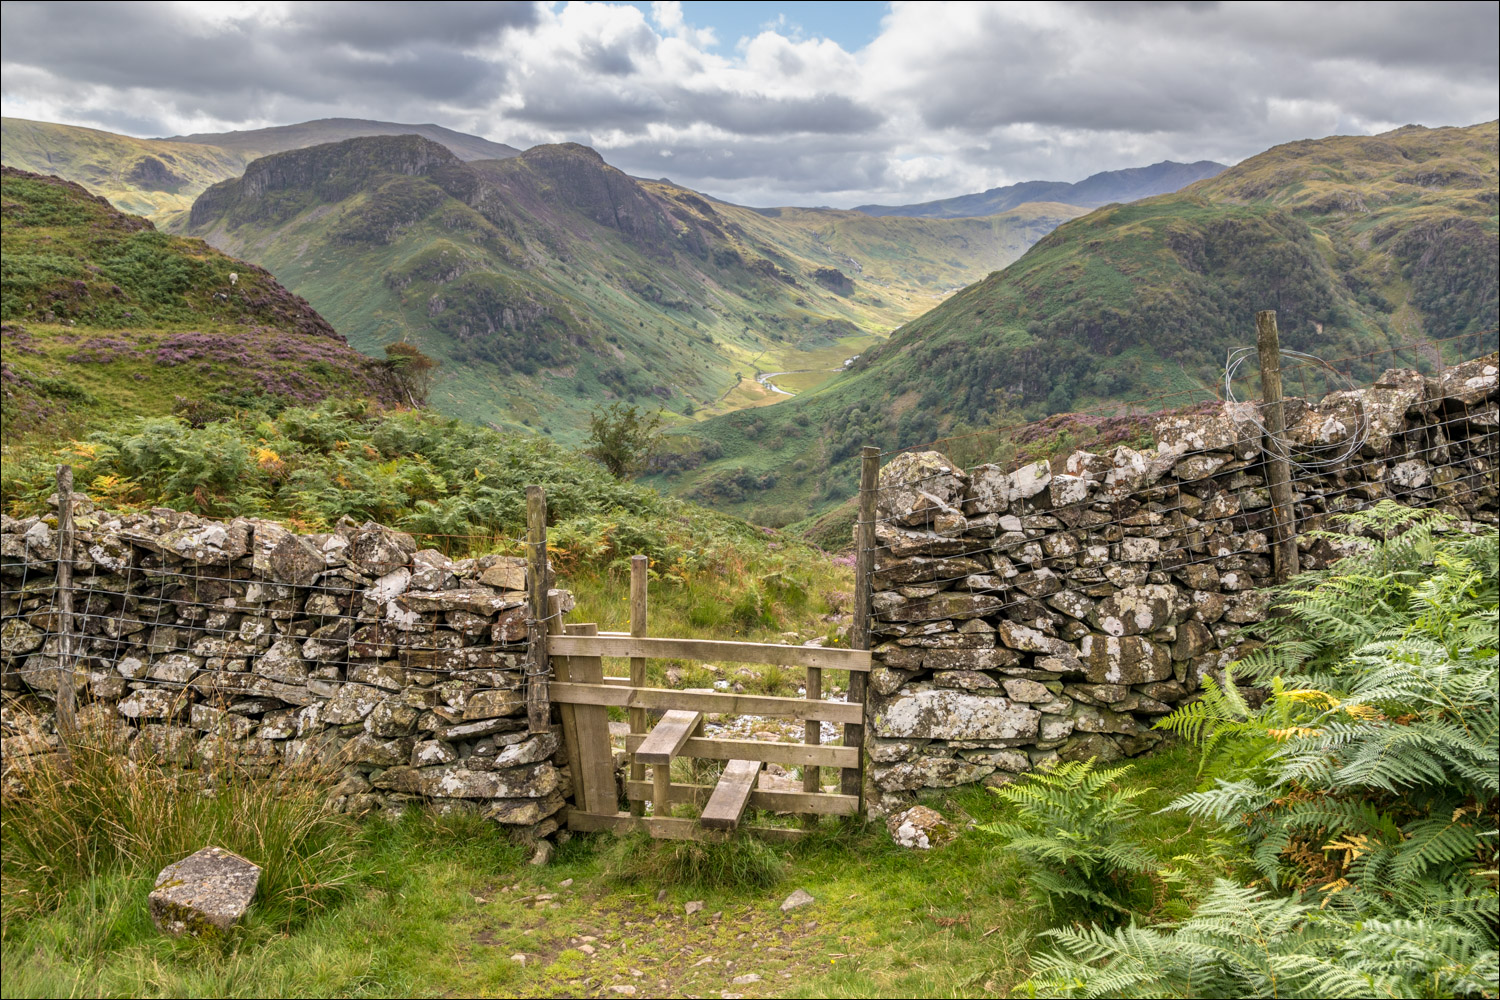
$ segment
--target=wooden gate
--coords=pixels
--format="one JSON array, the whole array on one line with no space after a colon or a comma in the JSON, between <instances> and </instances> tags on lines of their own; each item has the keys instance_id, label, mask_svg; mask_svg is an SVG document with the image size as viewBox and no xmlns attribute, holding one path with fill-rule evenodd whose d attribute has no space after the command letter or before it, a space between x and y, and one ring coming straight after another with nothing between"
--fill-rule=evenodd
<instances>
[{"instance_id":1,"label":"wooden gate","mask_svg":"<svg viewBox=\"0 0 1500 1000\"><path fill-rule=\"evenodd\" d=\"M856 815L861 803L864 706L861 702L823 699L823 670L842 670L863 678L870 665L869 651L683 638L650 637L646 632L646 559L639 555L632 560L632 633L599 632L593 624L570 624L547 639L552 668L549 698L559 709L574 780L575 807L569 812L568 826L575 831L645 831L661 839L721 839L739 828L748 808L808 815ZM646 683L646 665L650 658L778 665L806 669L805 697L795 698L654 687ZM804 722L803 743L713 738L703 735L705 715L757 715ZM631 810L623 811L608 723L608 707L628 708L630 734L625 738L630 772L623 789ZM726 762L716 785L673 782L672 761L680 757ZM802 791L758 789L766 762L803 768ZM821 723L843 723L845 746L822 745ZM800 835L798 827L746 826L757 836L780 839ZM824 792L819 784L822 767L841 769L840 791ZM702 808L697 819L670 816L670 805L690 802ZM629 675L605 674L604 660L629 661Z\"/></svg>"},{"instance_id":2,"label":"wooden gate","mask_svg":"<svg viewBox=\"0 0 1500 1000\"><path fill-rule=\"evenodd\" d=\"M527 702L532 730L546 728L551 705L557 705L574 785L574 806L568 813L568 828L578 831L645 831L656 838L718 840L738 830L748 808L809 816L860 814L863 804L863 755L866 679L871 666L867 621L874 538L874 501L879 449L865 448L862 466L852 649L649 636L646 556L631 558L630 632L600 632L593 623L566 624L552 593L546 553L546 499L540 487L527 487L530 606L548 611L533 620ZM803 667L805 697L795 698L649 686L646 663L652 658ZM803 743L711 738L703 733L706 714L766 716L803 722ZM715 785L673 782L670 765L679 757L726 762ZM629 729L625 745L630 770L622 788L618 785L607 711L612 707L628 709ZM803 768L801 791L757 787L769 762ZM849 671L846 701L824 699L824 670ZM743 828L765 839L790 839L806 831L797 827L750 825ZM820 730L824 721L843 725L842 746L823 745ZM822 767L840 769L838 792L824 791L820 781ZM671 816L672 804L691 803L702 809L696 818ZM604 660L628 661L628 674L605 674Z\"/></svg>"}]
</instances>

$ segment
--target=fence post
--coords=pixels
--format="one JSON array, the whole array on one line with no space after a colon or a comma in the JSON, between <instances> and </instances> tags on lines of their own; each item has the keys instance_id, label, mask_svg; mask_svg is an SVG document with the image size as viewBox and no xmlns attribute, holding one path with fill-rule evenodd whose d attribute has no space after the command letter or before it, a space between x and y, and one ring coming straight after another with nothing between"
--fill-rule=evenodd
<instances>
[{"instance_id":1,"label":"fence post","mask_svg":"<svg viewBox=\"0 0 1500 1000\"><path fill-rule=\"evenodd\" d=\"M56 476L56 491L59 505L58 512L56 581L58 604L58 651L56 713L56 726L64 759L70 763L69 740L76 734L76 697L73 655L73 629L74 625L72 579L72 565L74 534L72 501L73 485L73 471L70 465L59 465Z\"/></svg>"},{"instance_id":2,"label":"fence post","mask_svg":"<svg viewBox=\"0 0 1500 1000\"><path fill-rule=\"evenodd\" d=\"M876 492L880 461L880 448L866 445L862 450L858 529L856 537L856 553L854 614L850 637L851 647L857 649L870 649L869 617L875 541ZM856 747L860 752L859 767L844 770L841 783L842 794L860 796L860 812L864 812L864 749L865 723L845 725L844 745ZM868 719L867 678L863 672L850 672L848 699L864 705L864 717Z\"/></svg>"},{"instance_id":3,"label":"fence post","mask_svg":"<svg viewBox=\"0 0 1500 1000\"><path fill-rule=\"evenodd\" d=\"M539 486L528 486L526 490L528 527L527 568L528 596L531 608L531 623L528 629L529 644L526 701L529 732L533 734L547 731L550 723L550 699L548 689L548 674L550 670L548 635L561 629L553 615L548 598L550 587L546 540L546 499L544 490Z\"/></svg>"},{"instance_id":4,"label":"fence post","mask_svg":"<svg viewBox=\"0 0 1500 1000\"><path fill-rule=\"evenodd\" d=\"M1290 467L1284 444L1285 430L1280 363L1279 336L1275 310L1265 310L1256 313L1258 362L1261 374L1265 436L1264 447L1272 506L1272 539L1274 574L1277 583L1283 583L1299 569L1295 530L1295 510L1290 478Z\"/></svg>"},{"instance_id":5,"label":"fence post","mask_svg":"<svg viewBox=\"0 0 1500 1000\"><path fill-rule=\"evenodd\" d=\"M630 632L633 637L648 637L648 557L642 553L631 557L630 602ZM629 664L631 685L635 688L646 687L646 659L642 657L632 657ZM647 710L641 707L631 707L629 711L629 726L632 734L645 734L647 725ZM645 766L631 753L629 777L631 781L645 781ZM631 813L638 816L645 816L645 801L640 799L631 799L629 804Z\"/></svg>"}]
</instances>

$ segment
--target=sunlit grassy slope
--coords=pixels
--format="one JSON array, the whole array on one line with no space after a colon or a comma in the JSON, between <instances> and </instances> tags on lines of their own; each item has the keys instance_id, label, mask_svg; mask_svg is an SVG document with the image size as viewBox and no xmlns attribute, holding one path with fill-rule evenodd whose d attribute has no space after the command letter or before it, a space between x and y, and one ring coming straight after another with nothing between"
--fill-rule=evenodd
<instances>
[{"instance_id":1,"label":"sunlit grassy slope","mask_svg":"<svg viewBox=\"0 0 1500 1000\"><path fill-rule=\"evenodd\" d=\"M715 418L676 441L669 488L746 513L772 514L778 522L803 518L849 496L857 482L856 453L865 442L890 448L914 445L961 429L1215 384L1228 348L1253 342L1253 313L1276 308L1284 345L1333 358L1437 338L1448 357L1493 349L1497 295L1497 128L1492 122L1464 128L1407 128L1372 137L1338 137L1279 146L1177 193L1104 208L1058 227L1012 265L956 294L864 355L849 374L781 405Z\"/></svg>"},{"instance_id":2,"label":"sunlit grassy slope","mask_svg":"<svg viewBox=\"0 0 1500 1000\"><path fill-rule=\"evenodd\" d=\"M4 441L8 444L30 439L57 440L134 415L156 415L191 406L199 417L250 399L265 403L310 402L329 396L395 400L377 362L356 352L301 298L286 292L265 270L228 257L198 240L170 236L156 230L148 220L120 212L73 183L5 168L3 178L3 284L0 301Z\"/></svg>"}]
</instances>

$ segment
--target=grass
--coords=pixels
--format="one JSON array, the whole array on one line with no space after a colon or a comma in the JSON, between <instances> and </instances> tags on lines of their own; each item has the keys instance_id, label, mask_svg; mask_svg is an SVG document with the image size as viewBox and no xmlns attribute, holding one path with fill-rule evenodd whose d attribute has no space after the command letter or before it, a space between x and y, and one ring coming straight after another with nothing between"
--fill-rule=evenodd
<instances>
[{"instance_id":1,"label":"grass","mask_svg":"<svg viewBox=\"0 0 1500 1000\"><path fill-rule=\"evenodd\" d=\"M345 891L338 900L289 922L276 908L258 902L247 924L223 942L172 942L154 933L145 911L148 872L115 870L74 882L51 907L6 916L3 943L6 996L132 995L539 996L609 995L611 986L635 986L638 995L689 996L729 991L751 996L1003 996L1025 981L1033 939L1047 926L1046 910L1028 888L1023 867L997 838L967 828L948 846L927 853L898 849L879 826L827 821L799 846L752 848L736 843L707 851L607 837L573 837L544 868L524 864L524 853L470 813L439 817L413 812L394 823L376 819L342 835L350 857ZM1151 815L1175 793L1192 786L1198 757L1191 748L1175 748L1139 762L1136 777L1158 787L1140 800L1146 811L1130 837L1160 856L1213 853L1210 839L1180 814ZM932 795L929 803L965 825L1003 819L1007 809L995 795L973 787ZM778 906L797 887L807 890L817 902L783 915ZM689 916L688 902L704 904Z\"/></svg>"}]
</instances>

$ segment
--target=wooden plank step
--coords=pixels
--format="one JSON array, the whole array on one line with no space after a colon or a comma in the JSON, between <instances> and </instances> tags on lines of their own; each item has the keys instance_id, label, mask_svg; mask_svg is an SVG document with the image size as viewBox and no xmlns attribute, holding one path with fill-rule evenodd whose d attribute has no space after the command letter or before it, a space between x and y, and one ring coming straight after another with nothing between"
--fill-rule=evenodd
<instances>
[{"instance_id":1,"label":"wooden plank step","mask_svg":"<svg viewBox=\"0 0 1500 1000\"><path fill-rule=\"evenodd\" d=\"M700 817L700 822L706 829L733 830L737 828L750 799L751 792L763 766L763 762L735 759L727 763L713 792Z\"/></svg>"},{"instance_id":2,"label":"wooden plank step","mask_svg":"<svg viewBox=\"0 0 1500 1000\"><path fill-rule=\"evenodd\" d=\"M594 684L555 682L549 686L551 700L557 704L596 705L651 709L682 709L729 715L752 715L826 721L837 723L858 723L863 721L863 706L843 702L690 690L621 687L608 684L611 678L604 678L604 683Z\"/></svg>"},{"instance_id":3,"label":"wooden plank step","mask_svg":"<svg viewBox=\"0 0 1500 1000\"><path fill-rule=\"evenodd\" d=\"M816 792L779 791L756 787L750 792L749 807L779 813L809 813L821 815L858 815L859 797L836 793ZM691 803L700 806L708 801L714 789L712 785L672 783L668 793L669 802ZM633 780L627 783L627 795L631 800L652 800L655 790L651 781Z\"/></svg>"},{"instance_id":4,"label":"wooden plank step","mask_svg":"<svg viewBox=\"0 0 1500 1000\"><path fill-rule=\"evenodd\" d=\"M551 636L548 648L551 655L618 657L636 657L771 664L866 672L871 669L871 652L863 650L695 639L630 637L598 635L594 636Z\"/></svg>"},{"instance_id":5,"label":"wooden plank step","mask_svg":"<svg viewBox=\"0 0 1500 1000\"><path fill-rule=\"evenodd\" d=\"M679 748L679 755L704 759L727 760L739 759L781 763L785 765L847 768L858 767L862 750L858 747L826 746L785 743L691 737ZM627 737L627 750L637 752L651 736L631 736Z\"/></svg>"},{"instance_id":6,"label":"wooden plank step","mask_svg":"<svg viewBox=\"0 0 1500 1000\"><path fill-rule=\"evenodd\" d=\"M672 759L677 756L702 720L702 713L695 711L673 710L666 713L651 732L635 747L636 758L644 764L669 766Z\"/></svg>"}]
</instances>

